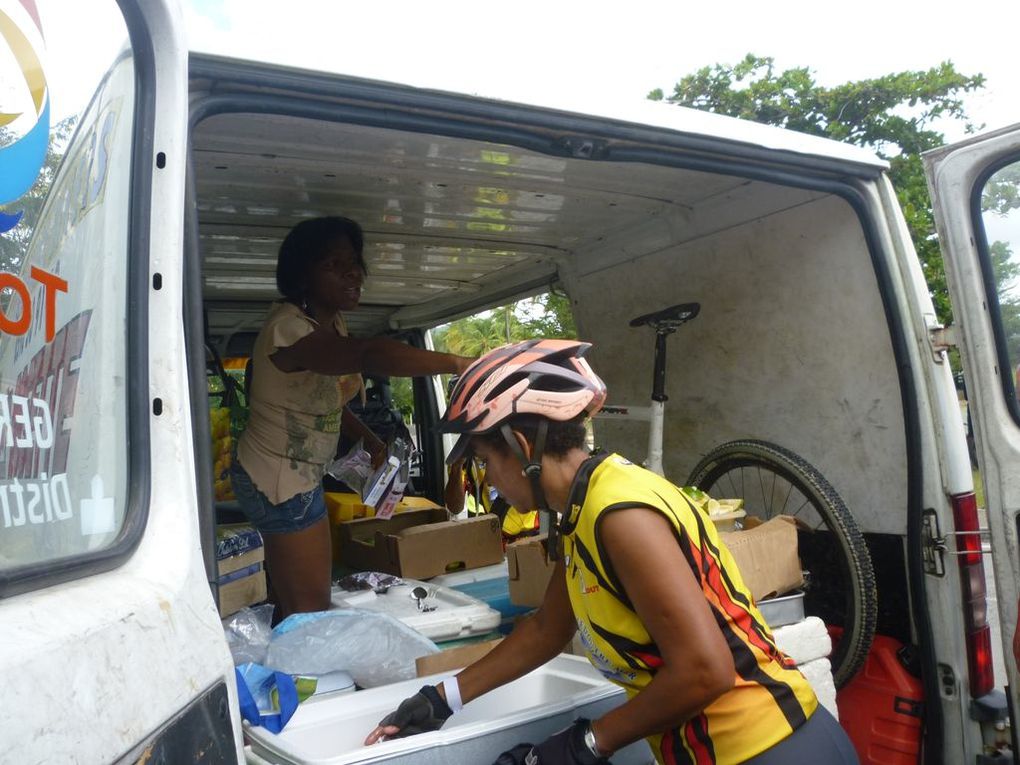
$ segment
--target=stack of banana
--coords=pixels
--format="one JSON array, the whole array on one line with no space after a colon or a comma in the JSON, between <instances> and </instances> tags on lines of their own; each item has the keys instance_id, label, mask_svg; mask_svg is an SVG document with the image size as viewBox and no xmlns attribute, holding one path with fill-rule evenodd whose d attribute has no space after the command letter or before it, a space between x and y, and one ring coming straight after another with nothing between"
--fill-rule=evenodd
<instances>
[{"instance_id":1,"label":"stack of banana","mask_svg":"<svg viewBox=\"0 0 1020 765\"><path fill-rule=\"evenodd\" d=\"M232 445L230 409L226 407L210 409L212 448L214 463L214 493L216 501L228 501L234 499L229 474L232 458Z\"/></svg>"}]
</instances>

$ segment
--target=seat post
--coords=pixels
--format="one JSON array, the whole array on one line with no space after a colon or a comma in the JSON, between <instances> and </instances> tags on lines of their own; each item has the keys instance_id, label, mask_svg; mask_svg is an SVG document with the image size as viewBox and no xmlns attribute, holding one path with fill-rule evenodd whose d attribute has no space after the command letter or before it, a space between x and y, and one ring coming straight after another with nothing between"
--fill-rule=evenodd
<instances>
[{"instance_id":1,"label":"seat post","mask_svg":"<svg viewBox=\"0 0 1020 765\"><path fill-rule=\"evenodd\" d=\"M665 402L668 398L665 392L666 360L666 344L669 334L675 331L675 327L670 327L666 325L657 325L656 330L656 339L654 361L652 400L658 402Z\"/></svg>"}]
</instances>

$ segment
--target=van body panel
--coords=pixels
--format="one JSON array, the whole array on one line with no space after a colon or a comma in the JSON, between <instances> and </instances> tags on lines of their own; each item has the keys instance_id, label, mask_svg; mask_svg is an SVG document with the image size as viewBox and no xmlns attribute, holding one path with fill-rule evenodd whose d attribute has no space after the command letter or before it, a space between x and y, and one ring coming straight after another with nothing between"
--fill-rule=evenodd
<instances>
[{"instance_id":1,"label":"van body panel","mask_svg":"<svg viewBox=\"0 0 1020 765\"><path fill-rule=\"evenodd\" d=\"M48 466L66 462L63 486L68 503L33 529L4 512L0 558L5 564L21 555L53 556L38 578L16 567L3 570L12 579L0 604L0 667L6 681L0 725L0 762L103 763L117 761L147 741L164 746L182 734L173 724L204 698L217 700L209 731L228 761L243 758L232 662L203 565L196 496L181 315L181 251L187 91L186 58L179 10L160 2L119 2L132 44L115 62L78 124L40 216L22 273L42 267L67 282L53 309L54 339L38 331L0 343L0 375L5 393L20 390L42 360L64 353L67 363L57 371L65 395L53 397L55 430L66 435L66 454L58 457L38 444L33 467L8 443L3 453L5 488L47 479ZM80 347L66 344L63 334L82 326ZM35 389L49 396L49 377Z\"/></svg>"},{"instance_id":2,"label":"van body panel","mask_svg":"<svg viewBox=\"0 0 1020 765\"><path fill-rule=\"evenodd\" d=\"M925 156L926 172L935 210L937 226L945 258L947 280L952 297L972 421L983 483L992 556L985 564L993 566L1005 663L1014 709L1018 708L1018 676L1011 648L1012 629L1016 621L1020 558L1018 554L1017 521L1020 511L1020 431L1003 382L1013 374L996 335L998 318L992 312L999 301L984 262L987 239L980 211L980 194L990 171L1009 163L1020 161L1020 124L931 152Z\"/></svg>"},{"instance_id":3,"label":"van body panel","mask_svg":"<svg viewBox=\"0 0 1020 765\"><path fill-rule=\"evenodd\" d=\"M898 378L874 272L858 221L849 205L836 197L802 193L803 200L786 208L607 269L579 276L576 287L568 282L582 334L596 339L617 336L628 341L597 344L591 355L598 369L606 375L611 404L646 402L649 396L654 344L651 330L626 327L633 315L685 301L701 302L701 313L671 339L667 421L664 448L667 475L682 483L703 454L721 443L738 438L759 438L783 444L800 454L811 454L815 464L844 498L866 531L905 534L905 446ZM597 429L635 455L644 456L647 435L641 424L597 422ZM809 417L802 409L808 390L814 405ZM825 399L818 402L818 389L825 390Z\"/></svg>"}]
</instances>

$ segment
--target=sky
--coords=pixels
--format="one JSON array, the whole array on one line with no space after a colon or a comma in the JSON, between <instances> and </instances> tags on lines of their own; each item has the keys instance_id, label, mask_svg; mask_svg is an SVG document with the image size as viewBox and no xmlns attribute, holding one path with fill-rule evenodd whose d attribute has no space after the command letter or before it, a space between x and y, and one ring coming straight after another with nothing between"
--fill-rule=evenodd
<instances>
[{"instance_id":1,"label":"sky","mask_svg":"<svg viewBox=\"0 0 1020 765\"><path fill-rule=\"evenodd\" d=\"M857 0L840 17L831 4L792 0L693 3L637 0L609 4L563 0L517 0L503 4L473 0L388 0L387 4L317 0L180 0L188 44L193 49L409 84L575 109L596 105L623 108L658 87L668 94L682 76L714 63L734 64L750 52L775 58L777 68L808 67L820 84L831 85L906 70L928 69L949 58L963 74L985 74L986 88L964 99L970 120L989 129L1020 122L1020 67L1013 56L1020 19L1019 0L976 0L969 3L910 0ZM123 26L112 17L113 0L68 3L64 0L36 0L46 33L47 67L57 117L80 109L124 38ZM950 141L964 137L962 124L939 125Z\"/></svg>"},{"instance_id":2,"label":"sky","mask_svg":"<svg viewBox=\"0 0 1020 765\"><path fill-rule=\"evenodd\" d=\"M856 0L840 15L837 5L801 0L707 2L701 3L632 0L616 3L519 0L503 3L468 0L391 0L384 4L313 0L289 0L285 5L267 0L187 0L185 15L192 48L417 85L537 103L628 103L659 87L668 94L683 75L714 63L735 63L750 52L775 58L778 69L807 66L822 84L831 85L905 70L928 69L949 58L961 73L987 76L985 92L966 99L969 117L991 129L1020 121L1020 65L1015 58L1016 30L1020 28L1020 1L1008 0L945 3L910 0ZM962 126L945 126L949 138L963 137Z\"/></svg>"}]
</instances>

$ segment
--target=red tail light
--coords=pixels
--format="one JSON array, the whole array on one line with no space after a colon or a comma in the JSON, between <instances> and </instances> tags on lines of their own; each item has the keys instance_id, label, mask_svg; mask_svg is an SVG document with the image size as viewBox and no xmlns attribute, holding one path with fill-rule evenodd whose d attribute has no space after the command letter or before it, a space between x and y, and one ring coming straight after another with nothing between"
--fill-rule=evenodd
<instances>
[{"instance_id":1,"label":"red tail light","mask_svg":"<svg viewBox=\"0 0 1020 765\"><path fill-rule=\"evenodd\" d=\"M956 543L962 592L971 696L976 698L988 694L994 687L994 676L991 647L991 634L987 619L987 607L981 536L975 495L971 493L952 496Z\"/></svg>"}]
</instances>

